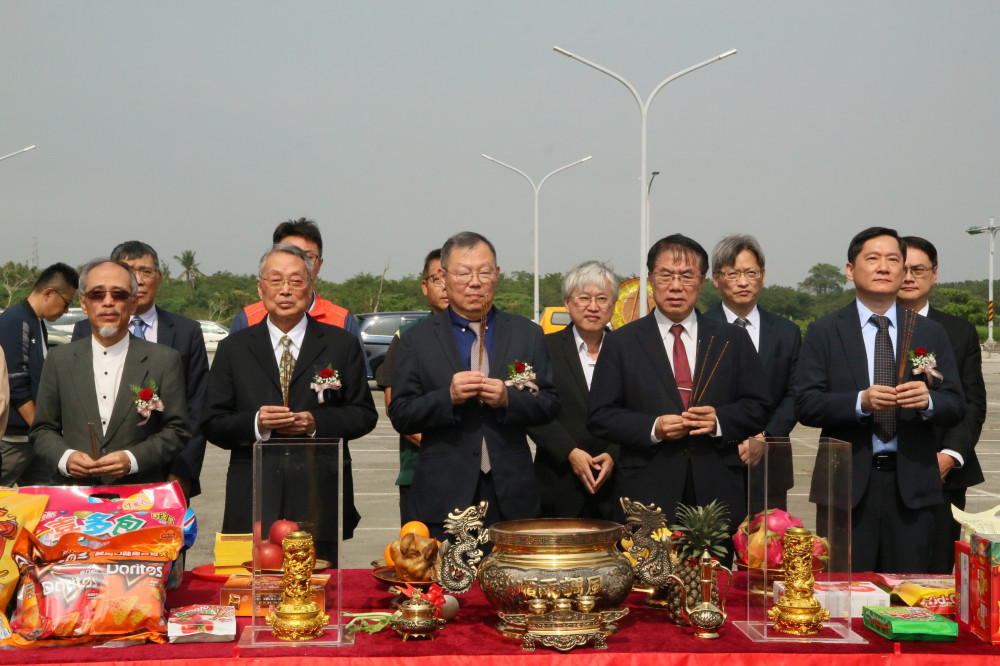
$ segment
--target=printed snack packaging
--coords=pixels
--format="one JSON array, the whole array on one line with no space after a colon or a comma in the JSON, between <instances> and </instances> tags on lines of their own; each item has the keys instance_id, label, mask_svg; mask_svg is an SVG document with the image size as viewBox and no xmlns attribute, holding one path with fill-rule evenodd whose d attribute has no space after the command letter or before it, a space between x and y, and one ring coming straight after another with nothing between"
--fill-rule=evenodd
<instances>
[{"instance_id":1,"label":"printed snack packaging","mask_svg":"<svg viewBox=\"0 0 1000 666\"><path fill-rule=\"evenodd\" d=\"M887 639L898 641L953 641L957 638L958 626L955 622L923 608L910 607L869 606L864 609L863 617L865 626Z\"/></svg>"},{"instance_id":2,"label":"printed snack packaging","mask_svg":"<svg viewBox=\"0 0 1000 666\"><path fill-rule=\"evenodd\" d=\"M165 601L165 584L170 563L177 555L182 543L181 527L165 526L139 530L104 539L97 539L74 533L63 535L55 545L47 546L32 537L25 552L17 551L16 558L24 570L15 613L11 622L12 635L2 644L25 648L115 640L164 642L166 632Z\"/></svg>"},{"instance_id":3,"label":"printed snack packaging","mask_svg":"<svg viewBox=\"0 0 1000 666\"><path fill-rule=\"evenodd\" d=\"M207 642L227 642L235 639L236 629L235 609L231 606L207 605L191 605L171 610L168 620L168 635L170 643Z\"/></svg>"},{"instance_id":4,"label":"printed snack packaging","mask_svg":"<svg viewBox=\"0 0 1000 666\"><path fill-rule=\"evenodd\" d=\"M8 491L0 491L0 616L2 616L16 589L20 580L20 573L13 559L14 550L18 543L27 538L27 534L35 529L46 505L48 497L40 495L23 495Z\"/></svg>"},{"instance_id":5,"label":"printed snack packaging","mask_svg":"<svg viewBox=\"0 0 1000 666\"><path fill-rule=\"evenodd\" d=\"M972 633L986 641L995 644L1000 643L1000 608L998 604L1000 600L1000 535L987 535L973 534L970 542L971 554L969 574L969 602L970 626Z\"/></svg>"}]
</instances>

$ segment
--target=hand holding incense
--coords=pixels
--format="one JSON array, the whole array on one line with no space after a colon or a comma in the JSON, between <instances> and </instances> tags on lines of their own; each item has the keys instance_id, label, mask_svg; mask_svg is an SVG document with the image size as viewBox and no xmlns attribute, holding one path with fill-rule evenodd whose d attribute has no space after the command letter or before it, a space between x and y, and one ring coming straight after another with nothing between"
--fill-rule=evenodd
<instances>
[{"instance_id":1,"label":"hand holding incense","mask_svg":"<svg viewBox=\"0 0 1000 666\"><path fill-rule=\"evenodd\" d=\"M96 461L100 458L99 449L96 434L94 422L88 422L89 438L92 459Z\"/></svg>"}]
</instances>

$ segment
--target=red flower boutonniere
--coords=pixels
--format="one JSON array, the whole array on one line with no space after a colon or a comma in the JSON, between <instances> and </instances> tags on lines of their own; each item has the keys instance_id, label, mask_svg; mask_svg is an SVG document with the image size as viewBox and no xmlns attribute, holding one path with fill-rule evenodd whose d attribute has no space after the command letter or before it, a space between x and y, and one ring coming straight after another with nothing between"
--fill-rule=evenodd
<instances>
[{"instance_id":1,"label":"red flower boutonniere","mask_svg":"<svg viewBox=\"0 0 1000 666\"><path fill-rule=\"evenodd\" d=\"M147 423L153 411L164 411L164 404L158 394L158 389L155 381L150 380L148 387L144 388L134 385L130 387L135 397L135 404L138 414L144 418L139 424L141 426Z\"/></svg>"},{"instance_id":2,"label":"red flower boutonniere","mask_svg":"<svg viewBox=\"0 0 1000 666\"><path fill-rule=\"evenodd\" d=\"M339 371L332 368L332 363L325 368L320 369L312 378L310 385L311 390L316 391L319 403L323 405L324 399L325 390L339 390L342 385L340 378Z\"/></svg>"},{"instance_id":3,"label":"red flower boutonniere","mask_svg":"<svg viewBox=\"0 0 1000 666\"><path fill-rule=\"evenodd\" d=\"M526 388L534 395L538 394L539 390L534 381L536 377L532 366L522 361L516 360L508 366L509 374L508 378L505 383L508 386L513 386L522 391Z\"/></svg>"},{"instance_id":4,"label":"red flower boutonniere","mask_svg":"<svg viewBox=\"0 0 1000 666\"><path fill-rule=\"evenodd\" d=\"M910 352L909 359L912 365L912 371L914 375L923 374L929 385L932 377L943 381L943 376L940 372L936 370L936 354L923 347L918 347Z\"/></svg>"}]
</instances>

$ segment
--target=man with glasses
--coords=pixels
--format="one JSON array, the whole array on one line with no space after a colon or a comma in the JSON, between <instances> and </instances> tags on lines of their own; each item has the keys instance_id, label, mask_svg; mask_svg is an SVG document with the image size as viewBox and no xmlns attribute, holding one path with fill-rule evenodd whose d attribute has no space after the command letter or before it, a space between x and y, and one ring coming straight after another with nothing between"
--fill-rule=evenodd
<instances>
[{"instance_id":1,"label":"man with glasses","mask_svg":"<svg viewBox=\"0 0 1000 666\"><path fill-rule=\"evenodd\" d=\"M396 482L399 489L400 523L402 525L412 520L408 510L408 497L413 474L418 460L421 437L419 433L399 436L399 459L400 467ZM425 259L422 272L421 288L431 310L430 316L440 314L448 305L448 297L445 290L443 272L441 268L441 250L437 248L428 253ZM418 322L410 322L401 327L391 341L383 362L377 371L375 378L378 385L383 390L387 412L391 401L392 390L391 386L400 335Z\"/></svg>"},{"instance_id":2,"label":"man with glasses","mask_svg":"<svg viewBox=\"0 0 1000 666\"><path fill-rule=\"evenodd\" d=\"M0 343L7 363L10 389L10 414L0 447L0 486L31 485L48 480L51 476L41 463L33 464L36 456L28 440L28 433L34 419L38 389L44 361L48 352L48 333L44 321L54 321L67 312L73 300L79 278L76 270L62 262L47 268L40 274L27 298L0 314Z\"/></svg>"},{"instance_id":3,"label":"man with glasses","mask_svg":"<svg viewBox=\"0 0 1000 666\"><path fill-rule=\"evenodd\" d=\"M290 244L300 248L304 251L312 266L312 281L314 285L323 262L323 243L321 234L315 221L305 218L281 222L275 229L272 235L272 244ZM367 374L372 375L357 319L346 309L320 297L316 291L314 286L307 311L310 317L320 322L342 328L356 337L361 348ZM237 313L230 326L230 334L263 321L268 314L263 300L247 306Z\"/></svg>"},{"instance_id":4,"label":"man with glasses","mask_svg":"<svg viewBox=\"0 0 1000 666\"><path fill-rule=\"evenodd\" d=\"M154 304L162 277L157 251L147 244L136 240L121 243L112 250L111 259L130 265L137 280L136 310L129 324L130 332L136 337L171 347L181 354L184 369L187 394L188 421L192 434L184 449L167 467L167 481L178 481L187 500L200 494L200 477L205 451L205 439L200 430L207 390L208 360L201 326L197 321L167 311ZM92 335L89 321L82 320L74 326L73 341Z\"/></svg>"},{"instance_id":5,"label":"man with glasses","mask_svg":"<svg viewBox=\"0 0 1000 666\"><path fill-rule=\"evenodd\" d=\"M464 231L448 239L441 248L441 262L449 304L447 310L416 325L401 337L392 384L392 398L388 412L395 430L403 434L421 433L420 453L411 486L409 508L415 518L427 524L435 538L444 538L443 523L449 512L487 500L486 525L503 520L536 517L539 512L539 498L525 428L550 422L558 413L559 404L541 328L528 319L500 311L492 305L499 271L493 246L483 235Z\"/></svg>"},{"instance_id":6,"label":"man with glasses","mask_svg":"<svg viewBox=\"0 0 1000 666\"><path fill-rule=\"evenodd\" d=\"M734 235L721 239L712 252L713 282L722 295L722 302L706 311L705 316L742 327L750 336L763 367L772 405L772 411L764 430L756 434L762 437L787 438L796 424L792 381L801 345L801 330L791 321L760 308L758 298L765 282L764 254L755 237L747 235ZM794 485L791 447L778 445L772 447L768 458L766 507L787 509L787 491ZM752 450L750 439L739 443L739 453L744 464L755 465L762 452Z\"/></svg>"},{"instance_id":7,"label":"man with glasses","mask_svg":"<svg viewBox=\"0 0 1000 666\"><path fill-rule=\"evenodd\" d=\"M678 502L693 506L721 500L729 509L730 534L746 514L743 467L739 452L740 443L764 429L770 413L770 401L762 378L763 370L746 330L697 314L695 306L708 269L708 255L697 242L678 233L657 241L648 253L647 265L656 310L607 336L594 372L588 428L593 435L616 443L622 448L617 468L616 494L660 506L671 524Z\"/></svg>"},{"instance_id":8,"label":"man with glasses","mask_svg":"<svg viewBox=\"0 0 1000 666\"><path fill-rule=\"evenodd\" d=\"M985 480L975 449L986 417L987 398L983 375L980 342L976 328L967 320L944 312L929 305L929 296L937 281L938 262L937 251L932 242L920 237L909 236L902 238L907 247L903 283L896 300L901 305L941 324L944 328L953 350L965 399L965 419L951 428L935 427L934 432L938 443L937 462L943 485L944 502L937 506L934 518L930 573L950 573L955 563L954 542L961 538L961 526L952 516L951 505L964 510L966 505L966 489Z\"/></svg>"},{"instance_id":9,"label":"man with glasses","mask_svg":"<svg viewBox=\"0 0 1000 666\"><path fill-rule=\"evenodd\" d=\"M261 258L258 268L258 290L268 314L265 319L220 341L210 372L204 432L210 443L230 451L222 532L249 533L252 529L253 444L257 441L279 442L288 438L342 439L343 446L343 538L350 539L361 517L355 509L350 453L346 441L364 436L374 428L378 416L368 387L361 351L352 336L340 328L321 323L306 314L313 297L313 270L305 251L292 244L276 244ZM282 461L280 469L267 472L262 517L265 528L279 517L308 525L319 557L337 563L338 470L336 457L322 450L299 459ZM339 387L327 388L316 384L324 378L332 381L339 377ZM304 483L320 479L324 486L310 489Z\"/></svg>"},{"instance_id":10,"label":"man with glasses","mask_svg":"<svg viewBox=\"0 0 1000 666\"><path fill-rule=\"evenodd\" d=\"M130 265L108 259L89 261L80 274L80 302L91 326L91 336L51 350L42 372L35 417L30 433L30 442L49 471L51 484L104 485L122 483L149 483L165 481L168 466L190 438L183 369L180 354L171 348L129 336L129 325L136 306L137 281Z\"/></svg>"},{"instance_id":11,"label":"man with glasses","mask_svg":"<svg viewBox=\"0 0 1000 666\"><path fill-rule=\"evenodd\" d=\"M601 262L587 261L571 269L562 280L562 294L572 325L545 336L561 405L559 417L549 424L528 429L528 434L537 446L534 465L539 485L542 517L576 517L611 520L615 518L617 500L612 475L619 450L617 445L591 435L585 426L594 369L605 338L618 294L618 284L613 272Z\"/></svg>"}]
</instances>

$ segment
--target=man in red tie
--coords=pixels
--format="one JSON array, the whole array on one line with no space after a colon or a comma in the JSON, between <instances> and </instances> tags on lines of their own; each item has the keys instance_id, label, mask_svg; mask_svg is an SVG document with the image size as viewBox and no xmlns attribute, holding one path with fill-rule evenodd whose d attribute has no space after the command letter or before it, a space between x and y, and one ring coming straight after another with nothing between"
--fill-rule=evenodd
<instances>
[{"instance_id":1,"label":"man in red tie","mask_svg":"<svg viewBox=\"0 0 1000 666\"><path fill-rule=\"evenodd\" d=\"M622 446L617 469L617 494L638 501L658 504L671 522L678 502L702 506L717 498L728 505L732 531L747 512L739 442L762 431L768 419L770 404L761 364L748 333L737 326L704 317L694 310L708 269L708 255L698 242L677 233L659 240L649 251L647 262L656 310L608 335L595 368L591 391L588 428L592 434Z\"/></svg>"}]
</instances>

